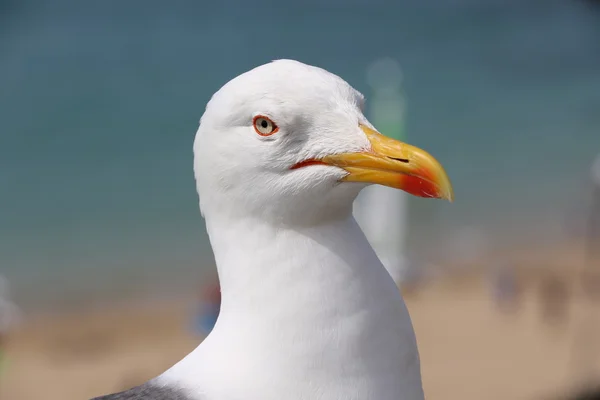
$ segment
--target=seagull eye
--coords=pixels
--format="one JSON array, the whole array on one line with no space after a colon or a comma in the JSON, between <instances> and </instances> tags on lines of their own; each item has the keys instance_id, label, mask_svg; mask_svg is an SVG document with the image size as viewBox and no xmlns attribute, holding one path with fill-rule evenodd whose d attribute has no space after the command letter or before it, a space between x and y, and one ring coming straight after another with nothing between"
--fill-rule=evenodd
<instances>
[{"instance_id":1,"label":"seagull eye","mask_svg":"<svg viewBox=\"0 0 600 400\"><path fill-rule=\"evenodd\" d=\"M272 120L267 117L259 115L259 116L254 117L253 121L253 125L256 133L262 136L269 136L277 132L278 128Z\"/></svg>"}]
</instances>

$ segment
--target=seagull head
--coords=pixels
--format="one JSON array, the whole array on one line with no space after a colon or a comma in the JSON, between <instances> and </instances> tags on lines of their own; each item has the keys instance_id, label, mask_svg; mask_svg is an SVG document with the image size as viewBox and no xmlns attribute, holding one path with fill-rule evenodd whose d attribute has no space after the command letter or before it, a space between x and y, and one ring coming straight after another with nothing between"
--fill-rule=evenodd
<instances>
[{"instance_id":1,"label":"seagull head","mask_svg":"<svg viewBox=\"0 0 600 400\"><path fill-rule=\"evenodd\" d=\"M290 60L279 60L255 68L231 80L215 93L207 105L194 141L194 168L201 209L204 216L216 214L258 216L280 222L309 223L350 213L353 201L361 189L370 184L378 184L402 190L416 196L453 200L453 191L448 176L438 161L424 150L382 135L363 115L364 97L341 78L323 69Z\"/></svg>"}]
</instances>

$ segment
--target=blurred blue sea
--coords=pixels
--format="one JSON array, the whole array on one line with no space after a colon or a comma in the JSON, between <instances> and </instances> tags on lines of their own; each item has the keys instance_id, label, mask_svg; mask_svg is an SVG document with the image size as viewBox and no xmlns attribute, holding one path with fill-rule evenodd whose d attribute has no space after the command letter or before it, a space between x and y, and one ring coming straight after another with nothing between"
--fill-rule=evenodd
<instances>
[{"instance_id":1,"label":"blurred blue sea","mask_svg":"<svg viewBox=\"0 0 600 400\"><path fill-rule=\"evenodd\" d=\"M589 167L600 148L600 10L583 1L534 0L455 0L387 1L379 0L265 1L126 1L3 0L0 5L0 272L11 280L17 300L33 309L47 305L106 299L160 287L165 292L182 284L192 287L214 264L198 208L192 169L192 142L202 111L211 94L232 77L272 59L291 58L320 66L343 77L368 97L367 70L375 60L389 56L401 63L404 79L408 141L429 151L444 164L455 186L456 202L411 201L410 249L420 257L444 257L448 237L466 228L482 229L499 247L534 241L557 241L569 235L566 226L584 212Z\"/></svg>"}]
</instances>

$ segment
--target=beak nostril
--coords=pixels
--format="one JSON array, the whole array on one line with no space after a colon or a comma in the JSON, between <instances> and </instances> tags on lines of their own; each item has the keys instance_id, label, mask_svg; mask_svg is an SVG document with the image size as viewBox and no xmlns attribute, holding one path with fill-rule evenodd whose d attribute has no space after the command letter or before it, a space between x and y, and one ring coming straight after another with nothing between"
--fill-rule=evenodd
<instances>
[{"instance_id":1,"label":"beak nostril","mask_svg":"<svg viewBox=\"0 0 600 400\"><path fill-rule=\"evenodd\" d=\"M390 159L404 163L409 163L409 160L407 159L391 157L389 157Z\"/></svg>"}]
</instances>

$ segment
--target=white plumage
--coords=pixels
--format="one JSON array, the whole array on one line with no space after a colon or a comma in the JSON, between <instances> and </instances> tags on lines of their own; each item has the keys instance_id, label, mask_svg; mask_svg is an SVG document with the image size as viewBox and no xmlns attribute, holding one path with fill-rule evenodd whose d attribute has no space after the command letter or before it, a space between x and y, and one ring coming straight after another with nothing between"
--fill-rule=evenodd
<instances>
[{"instance_id":1,"label":"white plumage","mask_svg":"<svg viewBox=\"0 0 600 400\"><path fill-rule=\"evenodd\" d=\"M352 202L363 187L373 182L404 189L420 196L453 198L449 182L440 165L424 151L389 139L376 132L362 113L364 97L340 78L324 70L294 61L280 60L256 68L230 81L212 97L201 120L194 144L194 168L202 212L216 260L222 292L221 312L215 327L202 344L181 361L151 383L157 387L175 388L193 400L423 400L419 359L412 323L400 294L352 216Z\"/></svg>"}]
</instances>

